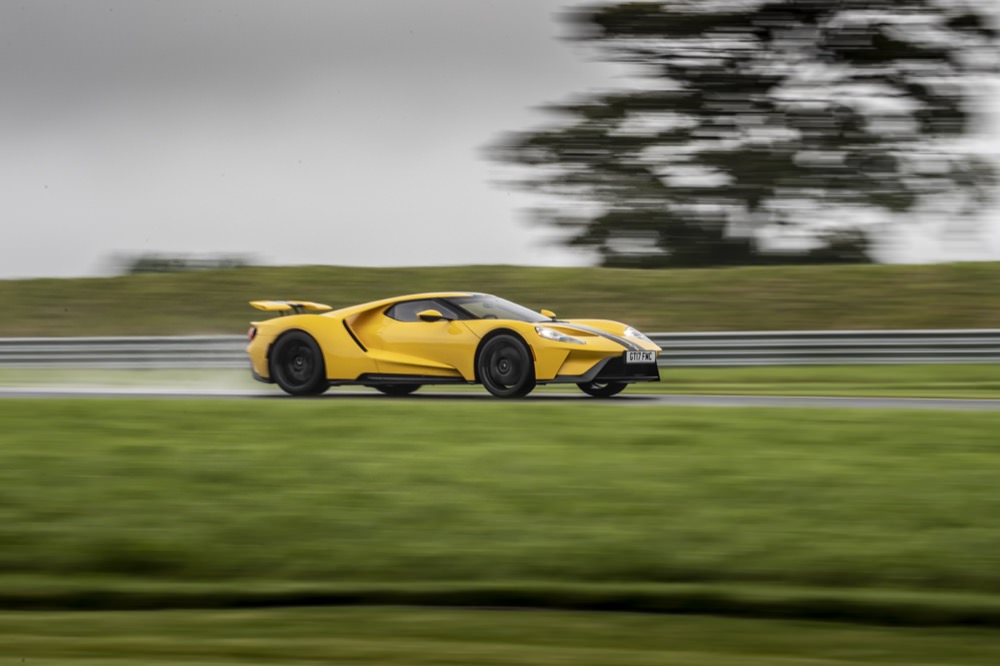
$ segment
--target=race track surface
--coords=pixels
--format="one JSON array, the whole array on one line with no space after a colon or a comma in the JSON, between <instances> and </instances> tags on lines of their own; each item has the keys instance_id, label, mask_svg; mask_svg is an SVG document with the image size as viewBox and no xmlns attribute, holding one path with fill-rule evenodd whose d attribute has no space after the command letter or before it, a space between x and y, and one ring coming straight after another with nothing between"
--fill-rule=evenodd
<instances>
[{"instance_id":1,"label":"race track surface","mask_svg":"<svg viewBox=\"0 0 1000 666\"><path fill-rule=\"evenodd\" d=\"M683 406L875 409L915 409L961 411L1000 411L1000 400L887 398L744 396L676 395L622 395L609 399L597 399L578 393L537 393L516 401L522 404L545 403L569 403L656 407ZM485 393L454 393L427 391L400 398L391 398L372 391L351 391L333 390L323 396L308 398L294 398L275 391L259 390L133 388L18 388L0 387L0 398L93 398L116 399L140 398L183 399L238 399L343 401L360 400L386 400L416 402L504 402Z\"/></svg>"}]
</instances>

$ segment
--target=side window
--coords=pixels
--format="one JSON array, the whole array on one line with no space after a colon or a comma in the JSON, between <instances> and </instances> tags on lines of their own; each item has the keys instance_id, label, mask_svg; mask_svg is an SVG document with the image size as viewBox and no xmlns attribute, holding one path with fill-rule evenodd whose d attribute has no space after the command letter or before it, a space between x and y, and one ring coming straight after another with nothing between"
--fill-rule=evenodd
<instances>
[{"instance_id":1,"label":"side window","mask_svg":"<svg viewBox=\"0 0 1000 666\"><path fill-rule=\"evenodd\" d=\"M385 312L385 315L402 322L419 322L418 313L431 309L436 310L446 317L452 319L457 319L458 315L452 310L439 302L432 300L418 300L413 301L398 303L394 305Z\"/></svg>"}]
</instances>

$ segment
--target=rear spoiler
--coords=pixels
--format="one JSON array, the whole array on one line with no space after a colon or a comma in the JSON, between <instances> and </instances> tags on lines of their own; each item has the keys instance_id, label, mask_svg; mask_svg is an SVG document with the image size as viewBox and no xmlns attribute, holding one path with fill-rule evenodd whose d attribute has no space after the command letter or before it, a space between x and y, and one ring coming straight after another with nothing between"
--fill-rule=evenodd
<instances>
[{"instance_id":1,"label":"rear spoiler","mask_svg":"<svg viewBox=\"0 0 1000 666\"><path fill-rule=\"evenodd\" d=\"M333 310L332 306L315 302L295 300L259 300L249 302L250 305L259 310L275 312L291 312L295 314L325 312Z\"/></svg>"}]
</instances>

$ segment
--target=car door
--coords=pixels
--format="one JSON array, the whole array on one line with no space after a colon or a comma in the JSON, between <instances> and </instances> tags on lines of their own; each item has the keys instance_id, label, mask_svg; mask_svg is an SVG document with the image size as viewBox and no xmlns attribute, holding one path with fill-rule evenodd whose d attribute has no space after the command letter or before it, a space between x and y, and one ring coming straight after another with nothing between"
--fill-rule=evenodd
<instances>
[{"instance_id":1,"label":"car door","mask_svg":"<svg viewBox=\"0 0 1000 666\"><path fill-rule=\"evenodd\" d=\"M412 374L472 379L473 375L472 367L474 354L479 338L459 319L459 315L445 303L436 299L421 299L397 303L384 311L374 329L373 344L381 350L376 356L380 374ZM421 320L417 315L424 310L437 310L445 319L430 322Z\"/></svg>"}]
</instances>

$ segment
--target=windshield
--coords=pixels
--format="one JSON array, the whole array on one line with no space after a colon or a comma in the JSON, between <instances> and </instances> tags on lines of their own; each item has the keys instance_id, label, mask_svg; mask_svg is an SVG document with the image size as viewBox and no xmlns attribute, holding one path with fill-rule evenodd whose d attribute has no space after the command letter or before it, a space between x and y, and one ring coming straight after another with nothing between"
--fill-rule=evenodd
<instances>
[{"instance_id":1,"label":"windshield","mask_svg":"<svg viewBox=\"0 0 1000 666\"><path fill-rule=\"evenodd\" d=\"M453 297L447 300L460 307L475 319L506 319L527 322L534 322L549 321L549 317L525 307L498 297L487 295L476 295L472 296Z\"/></svg>"}]
</instances>

